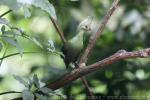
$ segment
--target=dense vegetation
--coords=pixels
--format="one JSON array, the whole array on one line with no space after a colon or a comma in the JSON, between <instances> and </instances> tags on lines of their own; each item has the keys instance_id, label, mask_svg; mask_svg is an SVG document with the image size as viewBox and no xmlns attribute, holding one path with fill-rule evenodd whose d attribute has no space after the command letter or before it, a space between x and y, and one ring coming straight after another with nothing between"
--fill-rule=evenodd
<instances>
[{"instance_id":1,"label":"dense vegetation","mask_svg":"<svg viewBox=\"0 0 150 100\"><path fill-rule=\"evenodd\" d=\"M60 55L64 55L61 52L61 48L63 44L50 18L57 20L58 24L63 32L66 39L68 40L74 36L75 36L77 30L78 24L88 16L94 16L92 23L93 32L96 32L106 13L112 5L113 0L48 0L36 0L39 2L30 2L35 0L27 0L26 4L23 0L14 0L13 2L10 0L0 0L0 15L7 11L11 11L5 15L0 17L0 51L1 60L0 73L0 92L12 91L16 91L23 92L24 95L32 98L34 94L29 93L37 90L46 94L51 93L50 98L57 99L61 97L62 98L69 96L73 99L77 100L86 98L87 91L84 86L80 79L74 81L66 86L61 88L56 91L53 91L47 88L43 88L43 84L48 84L61 77L67 72L69 72L74 69L68 68L67 70L64 63ZM124 49L127 51L132 51L139 50L150 47L150 40L149 42L150 34L150 0L121 0L118 7L111 17L104 30L102 34L98 39L94 48L87 62L87 66L88 65L92 64L109 56L112 55L119 50ZM134 99L142 99L146 100L150 99L150 65L150 57L146 58L139 58L122 60L110 65L103 69L92 73L87 75L86 78L94 96L100 98L110 99L119 98L126 98L127 100ZM23 95L20 93L15 93L11 94L0 95L0 100L9 100L17 97L21 97ZM45 96L44 96L39 93L35 95L43 100L47 100ZM17 80L21 81L21 85ZM26 81L29 80L29 83ZM26 91L29 89L30 91ZM24 99L28 100L28 98Z\"/></svg>"}]
</instances>

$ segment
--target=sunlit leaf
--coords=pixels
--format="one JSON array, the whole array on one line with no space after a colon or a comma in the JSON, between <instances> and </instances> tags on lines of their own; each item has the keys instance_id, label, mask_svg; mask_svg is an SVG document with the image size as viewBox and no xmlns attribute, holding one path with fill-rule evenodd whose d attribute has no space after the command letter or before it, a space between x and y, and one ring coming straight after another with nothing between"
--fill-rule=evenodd
<instances>
[{"instance_id":1,"label":"sunlit leaf","mask_svg":"<svg viewBox=\"0 0 150 100\"><path fill-rule=\"evenodd\" d=\"M36 7L40 7L40 8L48 13L49 13L49 14L52 18L56 20L57 19L54 6L47 0L19 0L17 1L23 5L32 5Z\"/></svg>"},{"instance_id":2,"label":"sunlit leaf","mask_svg":"<svg viewBox=\"0 0 150 100\"><path fill-rule=\"evenodd\" d=\"M24 100L34 100L34 96L33 93L28 90L24 90L23 93L23 97L22 95L23 99Z\"/></svg>"},{"instance_id":3,"label":"sunlit leaf","mask_svg":"<svg viewBox=\"0 0 150 100\"><path fill-rule=\"evenodd\" d=\"M18 50L21 56L23 55L23 49L20 45L15 38L7 37L2 37L3 40L11 45L15 46Z\"/></svg>"},{"instance_id":4,"label":"sunlit leaf","mask_svg":"<svg viewBox=\"0 0 150 100\"><path fill-rule=\"evenodd\" d=\"M4 40L8 43L16 47L18 50L21 56L23 55L23 49L17 41L18 40L16 40L13 38L7 37L3 37Z\"/></svg>"},{"instance_id":5,"label":"sunlit leaf","mask_svg":"<svg viewBox=\"0 0 150 100\"><path fill-rule=\"evenodd\" d=\"M20 8L20 6L17 2L17 0L0 0L0 5L5 5L9 7L10 9L15 10L19 10Z\"/></svg>"},{"instance_id":6,"label":"sunlit leaf","mask_svg":"<svg viewBox=\"0 0 150 100\"><path fill-rule=\"evenodd\" d=\"M42 44L39 42L37 38L32 38L33 42L38 46L41 48L43 48Z\"/></svg>"},{"instance_id":7,"label":"sunlit leaf","mask_svg":"<svg viewBox=\"0 0 150 100\"><path fill-rule=\"evenodd\" d=\"M23 6L24 14L25 18L29 18L31 16L31 12L29 10L26 6Z\"/></svg>"},{"instance_id":8,"label":"sunlit leaf","mask_svg":"<svg viewBox=\"0 0 150 100\"><path fill-rule=\"evenodd\" d=\"M55 50L54 42L52 40L48 40L48 46L47 50L51 52L54 52Z\"/></svg>"}]
</instances>

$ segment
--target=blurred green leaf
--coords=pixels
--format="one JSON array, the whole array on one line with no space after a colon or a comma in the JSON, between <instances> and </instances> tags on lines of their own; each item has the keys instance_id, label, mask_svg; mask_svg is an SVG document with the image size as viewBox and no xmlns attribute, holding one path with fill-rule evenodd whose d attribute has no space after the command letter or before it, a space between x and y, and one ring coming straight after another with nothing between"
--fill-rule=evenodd
<instances>
[{"instance_id":1,"label":"blurred green leaf","mask_svg":"<svg viewBox=\"0 0 150 100\"><path fill-rule=\"evenodd\" d=\"M54 52L55 50L54 42L52 40L48 40L48 45L47 43L48 47L47 50L51 52Z\"/></svg>"},{"instance_id":2,"label":"blurred green leaf","mask_svg":"<svg viewBox=\"0 0 150 100\"><path fill-rule=\"evenodd\" d=\"M32 39L35 44L41 48L43 48L42 44L40 42L37 38L32 38Z\"/></svg>"},{"instance_id":3,"label":"blurred green leaf","mask_svg":"<svg viewBox=\"0 0 150 100\"><path fill-rule=\"evenodd\" d=\"M24 14L25 18L29 18L31 16L31 12L29 10L26 6L23 6Z\"/></svg>"},{"instance_id":4,"label":"blurred green leaf","mask_svg":"<svg viewBox=\"0 0 150 100\"><path fill-rule=\"evenodd\" d=\"M37 96L38 100L49 100L47 97L40 94L37 94L36 92L36 98Z\"/></svg>"},{"instance_id":5,"label":"blurred green leaf","mask_svg":"<svg viewBox=\"0 0 150 100\"><path fill-rule=\"evenodd\" d=\"M2 43L0 43L0 53L3 47Z\"/></svg>"},{"instance_id":6,"label":"blurred green leaf","mask_svg":"<svg viewBox=\"0 0 150 100\"><path fill-rule=\"evenodd\" d=\"M5 25L4 24L1 28L1 32L4 33L5 29Z\"/></svg>"},{"instance_id":7,"label":"blurred green leaf","mask_svg":"<svg viewBox=\"0 0 150 100\"><path fill-rule=\"evenodd\" d=\"M0 18L0 24L9 25L9 22L4 18Z\"/></svg>"},{"instance_id":8,"label":"blurred green leaf","mask_svg":"<svg viewBox=\"0 0 150 100\"><path fill-rule=\"evenodd\" d=\"M15 38L7 37L2 37L3 40L8 43L16 47L18 50L21 56L23 55L23 49L20 45Z\"/></svg>"},{"instance_id":9,"label":"blurred green leaf","mask_svg":"<svg viewBox=\"0 0 150 100\"><path fill-rule=\"evenodd\" d=\"M0 5L5 5L9 7L10 9L15 10L19 10L20 8L20 6L17 2L17 0L0 0Z\"/></svg>"},{"instance_id":10,"label":"blurred green leaf","mask_svg":"<svg viewBox=\"0 0 150 100\"><path fill-rule=\"evenodd\" d=\"M23 93L23 97L22 95L23 99L24 100L35 100L34 97L33 93L28 90L24 90Z\"/></svg>"},{"instance_id":11,"label":"blurred green leaf","mask_svg":"<svg viewBox=\"0 0 150 100\"><path fill-rule=\"evenodd\" d=\"M112 78L113 74L113 72L108 70L109 71L105 71L105 76L108 78Z\"/></svg>"},{"instance_id":12,"label":"blurred green leaf","mask_svg":"<svg viewBox=\"0 0 150 100\"><path fill-rule=\"evenodd\" d=\"M40 85L39 80L36 74L35 76L34 74L33 79L33 80L37 88L40 88Z\"/></svg>"},{"instance_id":13,"label":"blurred green leaf","mask_svg":"<svg viewBox=\"0 0 150 100\"><path fill-rule=\"evenodd\" d=\"M15 75L12 76L17 80L27 88L29 88L29 86L28 82L25 81L22 77Z\"/></svg>"},{"instance_id":14,"label":"blurred green leaf","mask_svg":"<svg viewBox=\"0 0 150 100\"><path fill-rule=\"evenodd\" d=\"M32 5L36 7L39 7L40 8L48 13L49 13L49 14L53 19L57 20L57 16L56 15L54 6L47 0L29 0L25 1L23 0L18 0L18 2L24 5Z\"/></svg>"},{"instance_id":15,"label":"blurred green leaf","mask_svg":"<svg viewBox=\"0 0 150 100\"><path fill-rule=\"evenodd\" d=\"M43 88L38 89L45 94L52 93L54 93L52 90L46 87L41 87Z\"/></svg>"}]
</instances>

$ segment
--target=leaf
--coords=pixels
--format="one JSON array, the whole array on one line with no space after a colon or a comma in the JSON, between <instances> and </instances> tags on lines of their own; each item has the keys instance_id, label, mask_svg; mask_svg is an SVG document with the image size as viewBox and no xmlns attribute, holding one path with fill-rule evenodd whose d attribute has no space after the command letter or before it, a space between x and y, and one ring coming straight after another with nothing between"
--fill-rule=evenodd
<instances>
[{"instance_id":1,"label":"leaf","mask_svg":"<svg viewBox=\"0 0 150 100\"><path fill-rule=\"evenodd\" d=\"M11 24L8 22L9 21L4 18L0 18L0 24L9 25Z\"/></svg>"},{"instance_id":2,"label":"leaf","mask_svg":"<svg viewBox=\"0 0 150 100\"><path fill-rule=\"evenodd\" d=\"M5 31L5 26L4 24L1 28L2 35Z\"/></svg>"},{"instance_id":3,"label":"leaf","mask_svg":"<svg viewBox=\"0 0 150 100\"><path fill-rule=\"evenodd\" d=\"M39 42L37 38L32 38L33 42L38 46L41 48L43 48L42 44Z\"/></svg>"},{"instance_id":4,"label":"leaf","mask_svg":"<svg viewBox=\"0 0 150 100\"><path fill-rule=\"evenodd\" d=\"M39 88L40 88L40 85L39 80L37 76L38 75L34 75L33 77L33 81L34 81L36 87Z\"/></svg>"},{"instance_id":5,"label":"leaf","mask_svg":"<svg viewBox=\"0 0 150 100\"><path fill-rule=\"evenodd\" d=\"M29 10L26 6L23 6L23 7L25 18L29 18L31 16L31 12Z\"/></svg>"},{"instance_id":6,"label":"leaf","mask_svg":"<svg viewBox=\"0 0 150 100\"><path fill-rule=\"evenodd\" d=\"M34 100L34 96L33 93L28 90L24 90L23 93L23 97L22 95L23 99L24 100Z\"/></svg>"},{"instance_id":7,"label":"leaf","mask_svg":"<svg viewBox=\"0 0 150 100\"><path fill-rule=\"evenodd\" d=\"M17 80L27 88L29 88L29 86L28 82L26 82L23 78L19 76L13 75L13 77Z\"/></svg>"},{"instance_id":8,"label":"leaf","mask_svg":"<svg viewBox=\"0 0 150 100\"><path fill-rule=\"evenodd\" d=\"M43 88L38 89L45 94L52 93L53 93L55 92L50 89L46 87L41 87Z\"/></svg>"},{"instance_id":9,"label":"leaf","mask_svg":"<svg viewBox=\"0 0 150 100\"><path fill-rule=\"evenodd\" d=\"M52 40L48 40L48 46L47 50L51 52L54 52L55 50L54 42Z\"/></svg>"},{"instance_id":10,"label":"leaf","mask_svg":"<svg viewBox=\"0 0 150 100\"><path fill-rule=\"evenodd\" d=\"M0 51L1 51L3 47L2 43L0 43Z\"/></svg>"},{"instance_id":11,"label":"leaf","mask_svg":"<svg viewBox=\"0 0 150 100\"><path fill-rule=\"evenodd\" d=\"M38 100L49 100L47 97L40 94L37 94L36 92L36 98L37 96Z\"/></svg>"},{"instance_id":12,"label":"leaf","mask_svg":"<svg viewBox=\"0 0 150 100\"><path fill-rule=\"evenodd\" d=\"M10 9L15 10L19 10L20 8L20 6L17 2L17 0L0 0L0 5L5 5L9 7Z\"/></svg>"},{"instance_id":13,"label":"leaf","mask_svg":"<svg viewBox=\"0 0 150 100\"><path fill-rule=\"evenodd\" d=\"M23 49L19 44L15 38L9 37L2 37L3 40L8 43L16 47L18 50L21 56L23 55Z\"/></svg>"},{"instance_id":14,"label":"leaf","mask_svg":"<svg viewBox=\"0 0 150 100\"><path fill-rule=\"evenodd\" d=\"M48 14L49 12L49 14L53 19L57 20L57 19L54 6L47 0L19 0L17 1L23 5L32 5L36 7L38 7L47 12Z\"/></svg>"}]
</instances>

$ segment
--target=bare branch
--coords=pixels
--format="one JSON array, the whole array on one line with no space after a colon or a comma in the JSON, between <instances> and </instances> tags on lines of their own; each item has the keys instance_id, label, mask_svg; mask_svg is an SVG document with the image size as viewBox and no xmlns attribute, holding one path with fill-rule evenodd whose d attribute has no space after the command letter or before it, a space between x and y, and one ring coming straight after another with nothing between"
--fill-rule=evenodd
<instances>
[{"instance_id":1,"label":"bare branch","mask_svg":"<svg viewBox=\"0 0 150 100\"><path fill-rule=\"evenodd\" d=\"M84 52L82 57L81 58L79 63L82 64L82 63L86 63L90 54L90 53L92 50L95 44L97 39L99 38L103 31L108 21L113 13L117 7L117 5L118 5L120 0L114 0L114 1L111 8L110 9L105 16L102 23L99 27L96 33L91 35L89 41L87 48L85 50L85 52Z\"/></svg>"},{"instance_id":2,"label":"bare branch","mask_svg":"<svg viewBox=\"0 0 150 100\"><path fill-rule=\"evenodd\" d=\"M139 51L128 52L124 50L120 50L111 56L100 61L88 66L78 68L69 73L66 74L62 77L54 82L47 85L47 87L52 89L55 90L60 88L79 78L80 77L84 76L91 73L106 67L106 66L114 63L121 60L132 58L145 58L149 56L150 54L150 48L149 48Z\"/></svg>"},{"instance_id":3,"label":"bare branch","mask_svg":"<svg viewBox=\"0 0 150 100\"><path fill-rule=\"evenodd\" d=\"M0 95L8 94L15 93L21 93L23 92L13 91L7 91L9 92L4 92L0 93Z\"/></svg>"},{"instance_id":4,"label":"bare branch","mask_svg":"<svg viewBox=\"0 0 150 100\"><path fill-rule=\"evenodd\" d=\"M0 15L0 19L1 18L11 12L13 11L11 10L9 10Z\"/></svg>"},{"instance_id":5,"label":"bare branch","mask_svg":"<svg viewBox=\"0 0 150 100\"><path fill-rule=\"evenodd\" d=\"M64 45L66 42L66 40L63 33L60 29L60 28L57 23L56 20L51 17L50 18L53 24L59 35Z\"/></svg>"},{"instance_id":6,"label":"bare branch","mask_svg":"<svg viewBox=\"0 0 150 100\"><path fill-rule=\"evenodd\" d=\"M86 63L86 62L88 59L88 57L91 51L95 44L98 37L100 36L104 29L108 21L113 13L117 7L118 4L120 0L114 0L114 1L110 9L106 14L102 23L99 27L99 28L95 34L91 35L89 41L88 45L83 54L80 60L79 61L79 67L83 67L81 65L82 63ZM92 93L88 85L87 80L86 82L84 77L81 77L82 81L85 85L86 86L88 91L89 91L89 94L92 98Z\"/></svg>"}]
</instances>

